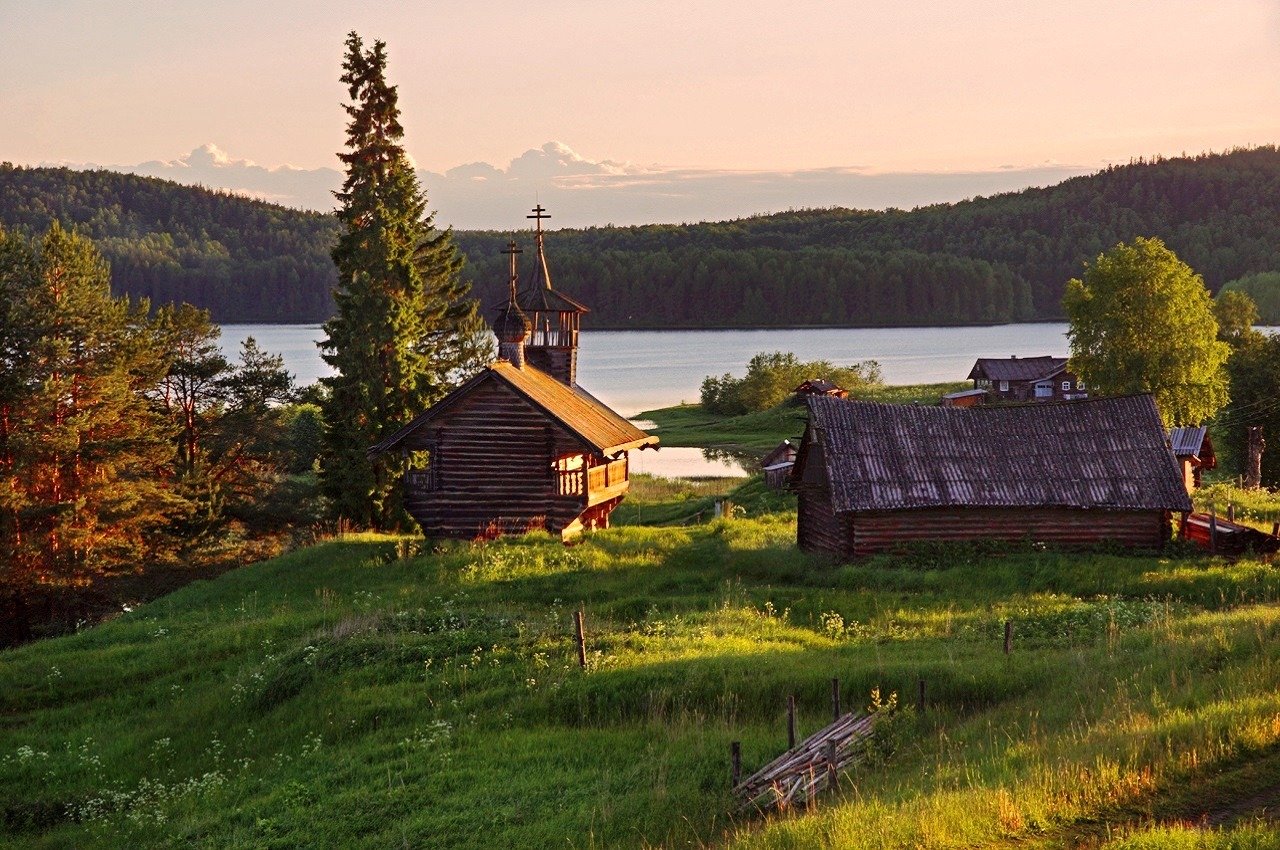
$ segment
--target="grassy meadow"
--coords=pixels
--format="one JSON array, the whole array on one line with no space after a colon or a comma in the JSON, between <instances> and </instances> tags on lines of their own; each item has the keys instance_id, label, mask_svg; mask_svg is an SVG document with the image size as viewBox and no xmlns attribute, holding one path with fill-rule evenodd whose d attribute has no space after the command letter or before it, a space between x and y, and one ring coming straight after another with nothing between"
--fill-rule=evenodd
<instances>
[{"instance_id":1,"label":"grassy meadow","mask_svg":"<svg viewBox=\"0 0 1280 850\"><path fill-rule=\"evenodd\" d=\"M752 484L730 496L747 507L746 517L692 525L614 527L569 548L543 535L485 543L450 543L420 553L417 540L358 536L327 542L192 585L93 629L0 653L0 844L17 847L664 847L791 848L1007 846L1274 847L1278 833L1251 818L1280 799L1280 578L1270 565L1181 554L1164 557L932 547L844 566L794 550L794 513ZM845 707L868 705L874 689L900 707L874 757L811 808L762 817L734 813L728 786L728 744L740 739L747 771L785 749L785 700L797 695L802 736L828 723L830 677L840 677ZM729 484L677 485L641 481L636 500L656 513L712 498ZM586 610L588 667L577 667L571 614ZM1001 652L1004 620L1014 622L1014 652ZM915 706L919 679L926 682L926 710Z\"/></svg>"}]
</instances>

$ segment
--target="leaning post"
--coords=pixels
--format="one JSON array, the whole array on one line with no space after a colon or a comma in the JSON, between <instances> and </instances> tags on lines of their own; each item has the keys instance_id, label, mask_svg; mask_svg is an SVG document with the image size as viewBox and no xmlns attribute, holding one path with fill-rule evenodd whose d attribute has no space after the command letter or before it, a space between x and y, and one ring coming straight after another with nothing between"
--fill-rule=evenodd
<instances>
[{"instance_id":1,"label":"leaning post","mask_svg":"<svg viewBox=\"0 0 1280 850\"><path fill-rule=\"evenodd\" d=\"M789 695L787 699L787 721L788 743L788 749L794 749L796 745L796 718L795 699L794 695Z\"/></svg>"},{"instance_id":2,"label":"leaning post","mask_svg":"<svg viewBox=\"0 0 1280 850\"><path fill-rule=\"evenodd\" d=\"M581 609L574 612L575 628L575 634L579 664L581 668L585 669L587 665L585 642L584 615Z\"/></svg>"}]
</instances>

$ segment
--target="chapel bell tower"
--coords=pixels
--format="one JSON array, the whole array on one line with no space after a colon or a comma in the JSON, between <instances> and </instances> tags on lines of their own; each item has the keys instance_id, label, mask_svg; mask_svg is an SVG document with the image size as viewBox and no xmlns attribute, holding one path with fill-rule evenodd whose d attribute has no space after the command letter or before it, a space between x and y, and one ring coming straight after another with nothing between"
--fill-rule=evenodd
<instances>
[{"instance_id":1,"label":"chapel bell tower","mask_svg":"<svg viewBox=\"0 0 1280 850\"><path fill-rule=\"evenodd\" d=\"M544 236L541 226L542 220L550 217L539 204L528 217L535 220L536 257L533 270L517 299L518 306L531 323L531 334L524 347L524 356L527 363L547 373L566 385L575 386L580 318L589 309L568 297L553 290L544 250Z\"/></svg>"}]
</instances>

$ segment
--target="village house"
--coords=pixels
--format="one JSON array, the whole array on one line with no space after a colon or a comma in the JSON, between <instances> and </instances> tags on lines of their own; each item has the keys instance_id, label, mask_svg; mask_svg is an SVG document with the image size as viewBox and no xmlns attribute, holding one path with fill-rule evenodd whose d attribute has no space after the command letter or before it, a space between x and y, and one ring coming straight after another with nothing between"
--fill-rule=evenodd
<instances>
[{"instance_id":1,"label":"village house","mask_svg":"<svg viewBox=\"0 0 1280 850\"><path fill-rule=\"evenodd\" d=\"M587 529L608 527L610 512L621 502L629 487L629 452L656 445L659 439L640 430L576 384L580 316L588 309L552 288L540 226L544 211L535 207L537 263L523 290L517 292L516 245L510 244L510 290L493 326L499 342L499 359L369 451L373 455L397 450L417 461L405 477L405 506L428 537L470 538L542 528L567 538Z\"/></svg>"},{"instance_id":2,"label":"village house","mask_svg":"<svg viewBox=\"0 0 1280 850\"><path fill-rule=\"evenodd\" d=\"M1205 426L1185 426L1171 429L1169 436L1171 449L1180 466L1185 486L1189 493L1200 487L1203 469L1213 469L1218 467L1212 441Z\"/></svg>"},{"instance_id":3,"label":"village house","mask_svg":"<svg viewBox=\"0 0 1280 850\"><path fill-rule=\"evenodd\" d=\"M799 494L797 541L802 549L847 557L866 555L918 541L1030 541L1068 548L1113 542L1132 548L1158 549L1171 537L1172 514L1190 512L1191 504L1152 397L1140 395L1063 404L984 406L969 408L895 405L821 398L808 399L809 417L789 484Z\"/></svg>"},{"instance_id":4,"label":"village house","mask_svg":"<svg viewBox=\"0 0 1280 850\"><path fill-rule=\"evenodd\" d=\"M848 396L848 391L828 380L823 378L812 378L804 381L793 390L794 394L802 396L818 395L844 398Z\"/></svg>"},{"instance_id":5,"label":"village house","mask_svg":"<svg viewBox=\"0 0 1280 850\"><path fill-rule=\"evenodd\" d=\"M1007 358L979 358L967 377L974 381L974 389L986 390L991 401L1055 401L1084 399L1088 397L1084 383L1073 373L1067 369L1068 358L1045 356L1021 358L1014 356Z\"/></svg>"}]
</instances>

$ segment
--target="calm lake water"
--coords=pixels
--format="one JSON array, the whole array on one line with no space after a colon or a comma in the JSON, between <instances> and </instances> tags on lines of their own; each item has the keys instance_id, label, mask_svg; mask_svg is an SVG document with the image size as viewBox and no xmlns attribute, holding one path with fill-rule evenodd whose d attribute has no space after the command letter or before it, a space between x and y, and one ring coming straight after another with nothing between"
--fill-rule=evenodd
<instances>
[{"instance_id":1,"label":"calm lake water","mask_svg":"<svg viewBox=\"0 0 1280 850\"><path fill-rule=\"evenodd\" d=\"M879 361L887 384L909 384L964 380L977 357L1067 355L1066 323L1028 323L981 327L684 331L585 331L581 336L579 383L597 397L625 416L682 402L697 402L701 382L708 374L744 374L747 361L756 353L768 351L794 352L802 360L826 359L840 366L870 359ZM244 337L253 336L266 351L281 354L300 387L329 373L314 344L324 335L318 325L225 325L222 343L232 357Z\"/></svg>"}]
</instances>

